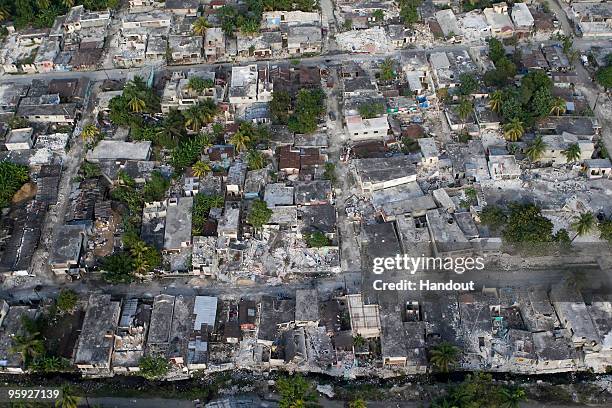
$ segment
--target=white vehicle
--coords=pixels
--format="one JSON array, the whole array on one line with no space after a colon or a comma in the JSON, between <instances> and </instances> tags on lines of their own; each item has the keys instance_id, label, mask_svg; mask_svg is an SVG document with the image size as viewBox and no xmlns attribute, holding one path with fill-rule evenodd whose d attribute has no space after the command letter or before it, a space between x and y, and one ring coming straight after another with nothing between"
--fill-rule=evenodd
<instances>
[{"instance_id":1,"label":"white vehicle","mask_svg":"<svg viewBox=\"0 0 612 408\"><path fill-rule=\"evenodd\" d=\"M581 61L584 66L588 66L589 64L588 57L585 55L581 55Z\"/></svg>"}]
</instances>

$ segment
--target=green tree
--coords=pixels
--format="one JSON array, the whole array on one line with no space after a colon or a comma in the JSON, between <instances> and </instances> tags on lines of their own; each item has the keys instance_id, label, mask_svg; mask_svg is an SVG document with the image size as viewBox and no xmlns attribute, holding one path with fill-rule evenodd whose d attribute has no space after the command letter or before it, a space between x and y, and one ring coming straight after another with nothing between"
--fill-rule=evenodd
<instances>
[{"instance_id":1,"label":"green tree","mask_svg":"<svg viewBox=\"0 0 612 408\"><path fill-rule=\"evenodd\" d=\"M568 231L566 229L562 228L557 231L557 233L555 233L553 237L553 241L560 244L562 249L569 248L569 244L570 245L572 240L570 239Z\"/></svg>"},{"instance_id":2,"label":"green tree","mask_svg":"<svg viewBox=\"0 0 612 408\"><path fill-rule=\"evenodd\" d=\"M590 212L583 212L579 216L575 218L574 222L572 222L571 227L577 232L572 241L579 236L583 236L587 234L594 229L597 225L597 221L594 215Z\"/></svg>"},{"instance_id":3,"label":"green tree","mask_svg":"<svg viewBox=\"0 0 612 408\"><path fill-rule=\"evenodd\" d=\"M505 57L505 51L503 45L501 41L495 38L490 38L488 41L489 53L489 57L494 64L498 62L500 59Z\"/></svg>"},{"instance_id":4,"label":"green tree","mask_svg":"<svg viewBox=\"0 0 612 408\"><path fill-rule=\"evenodd\" d=\"M502 408L520 408L520 403L526 401L526 394L524 390L519 388L507 388L505 387L501 389L500 393L502 401Z\"/></svg>"},{"instance_id":5,"label":"green tree","mask_svg":"<svg viewBox=\"0 0 612 408\"><path fill-rule=\"evenodd\" d=\"M238 14L236 8L231 5L225 5L219 9L217 14L221 22L221 27L225 35L234 39L237 26L237 18Z\"/></svg>"},{"instance_id":6,"label":"green tree","mask_svg":"<svg viewBox=\"0 0 612 408\"><path fill-rule=\"evenodd\" d=\"M34 10L32 2L29 0L14 0L15 18L15 24L17 28L21 28L27 26L30 22L34 20Z\"/></svg>"},{"instance_id":7,"label":"green tree","mask_svg":"<svg viewBox=\"0 0 612 408\"><path fill-rule=\"evenodd\" d=\"M171 162L176 172L180 172L195 163L199 158L203 150L210 145L211 139L209 134L200 134L195 137L181 142L172 152Z\"/></svg>"},{"instance_id":8,"label":"green tree","mask_svg":"<svg viewBox=\"0 0 612 408\"><path fill-rule=\"evenodd\" d=\"M146 275L151 272L161 264L161 257L159 253L155 248L147 246L145 242L141 240L138 240L131 246L130 251L133 261L134 271L137 275L142 276Z\"/></svg>"},{"instance_id":9,"label":"green tree","mask_svg":"<svg viewBox=\"0 0 612 408\"><path fill-rule=\"evenodd\" d=\"M28 367L33 360L38 357L43 355L45 351L44 343L40 336L40 332L34 332L21 335L15 335L12 339L12 345L9 352L16 354L20 354L23 360L25 367Z\"/></svg>"},{"instance_id":10,"label":"green tree","mask_svg":"<svg viewBox=\"0 0 612 408\"><path fill-rule=\"evenodd\" d=\"M464 121L468 118L469 118L473 111L473 106L472 102L468 99L467 98L463 98L460 102L456 109L456 111L462 121Z\"/></svg>"},{"instance_id":11,"label":"green tree","mask_svg":"<svg viewBox=\"0 0 612 408\"><path fill-rule=\"evenodd\" d=\"M167 375L170 369L170 365L167 359L162 356L145 356L140 359L139 364L139 374L147 379L152 380L160 379Z\"/></svg>"},{"instance_id":12,"label":"green tree","mask_svg":"<svg viewBox=\"0 0 612 408\"><path fill-rule=\"evenodd\" d=\"M199 17L194 21L193 26L193 32L194 34L199 36L203 36L206 34L206 30L210 27L210 25L206 19L205 17Z\"/></svg>"},{"instance_id":13,"label":"green tree","mask_svg":"<svg viewBox=\"0 0 612 408\"><path fill-rule=\"evenodd\" d=\"M137 113L139 113L143 111L146 107L146 102L138 97L137 96L133 96L128 102L128 106L132 112Z\"/></svg>"},{"instance_id":14,"label":"green tree","mask_svg":"<svg viewBox=\"0 0 612 408\"><path fill-rule=\"evenodd\" d=\"M81 397L76 396L68 385L62 387L61 397L55 402L55 408L77 408Z\"/></svg>"},{"instance_id":15,"label":"green tree","mask_svg":"<svg viewBox=\"0 0 612 408\"><path fill-rule=\"evenodd\" d=\"M612 219L606 219L599 223L598 227L601 240L602 239L604 239L608 241L608 243L612 244Z\"/></svg>"},{"instance_id":16,"label":"green tree","mask_svg":"<svg viewBox=\"0 0 612 408\"><path fill-rule=\"evenodd\" d=\"M8 8L4 6L0 6L0 20L1 22L5 21L9 18L10 14L10 12Z\"/></svg>"},{"instance_id":17,"label":"green tree","mask_svg":"<svg viewBox=\"0 0 612 408\"><path fill-rule=\"evenodd\" d=\"M263 226L265 224L269 221L273 211L268 208L266 202L258 199L253 202L251 209L248 215L247 220L252 227L256 230L260 230Z\"/></svg>"},{"instance_id":18,"label":"green tree","mask_svg":"<svg viewBox=\"0 0 612 408\"><path fill-rule=\"evenodd\" d=\"M501 107L503 100L503 94L500 90L496 90L490 95L489 102L489 108L493 111L499 113L501 109Z\"/></svg>"},{"instance_id":19,"label":"green tree","mask_svg":"<svg viewBox=\"0 0 612 408\"><path fill-rule=\"evenodd\" d=\"M565 113L566 111L566 101L562 98L558 97L553 100L553 101L552 105L550 109L550 114L554 115L559 116Z\"/></svg>"},{"instance_id":20,"label":"green tree","mask_svg":"<svg viewBox=\"0 0 612 408\"><path fill-rule=\"evenodd\" d=\"M458 355L459 353L459 349L453 345L447 342L442 342L433 348L430 352L430 360L433 365L441 372L447 373L457 362Z\"/></svg>"},{"instance_id":21,"label":"green tree","mask_svg":"<svg viewBox=\"0 0 612 408\"><path fill-rule=\"evenodd\" d=\"M329 238L326 235L319 231L313 231L315 232L305 234L305 240L308 246L312 248L318 248L322 247L329 246L331 242Z\"/></svg>"},{"instance_id":22,"label":"green tree","mask_svg":"<svg viewBox=\"0 0 612 408\"><path fill-rule=\"evenodd\" d=\"M479 85L478 81L474 75L470 73L462 73L459 77L459 82L458 91L460 95L468 96L477 90Z\"/></svg>"},{"instance_id":23,"label":"green tree","mask_svg":"<svg viewBox=\"0 0 612 408\"><path fill-rule=\"evenodd\" d=\"M256 170L263 169L266 165L266 159L262 152L252 149L247 153L247 161L249 170Z\"/></svg>"},{"instance_id":24,"label":"green tree","mask_svg":"<svg viewBox=\"0 0 612 408\"><path fill-rule=\"evenodd\" d=\"M165 196L167 191L170 186L170 180L164 177L159 170L156 170L151 173L151 177L146 183L143 189L143 197L146 202L158 201L162 200Z\"/></svg>"},{"instance_id":25,"label":"green tree","mask_svg":"<svg viewBox=\"0 0 612 408\"><path fill-rule=\"evenodd\" d=\"M316 402L317 397L313 385L300 375L295 375L290 377L282 377L277 380L276 388L281 398L279 404L279 408L299 408L316 407L320 406Z\"/></svg>"},{"instance_id":26,"label":"green tree","mask_svg":"<svg viewBox=\"0 0 612 408\"><path fill-rule=\"evenodd\" d=\"M611 88L612 88L612 65L610 66L604 67L599 69L596 74L595 78L597 82L607 90Z\"/></svg>"},{"instance_id":27,"label":"green tree","mask_svg":"<svg viewBox=\"0 0 612 408\"><path fill-rule=\"evenodd\" d=\"M204 176L209 172L213 169L212 168L210 164L210 162L198 161L192 166L192 171L194 176L199 178Z\"/></svg>"},{"instance_id":28,"label":"green tree","mask_svg":"<svg viewBox=\"0 0 612 408\"><path fill-rule=\"evenodd\" d=\"M527 156L531 162L536 162L541 158L544 153L546 149L546 145L543 140L541 135L537 135L533 141L527 148L525 152Z\"/></svg>"},{"instance_id":29,"label":"green tree","mask_svg":"<svg viewBox=\"0 0 612 408\"><path fill-rule=\"evenodd\" d=\"M161 125L157 130L155 136L156 143L168 148L175 148L179 143L187 138L185 122L185 119L181 112L172 108L163 120Z\"/></svg>"},{"instance_id":30,"label":"green tree","mask_svg":"<svg viewBox=\"0 0 612 408\"><path fill-rule=\"evenodd\" d=\"M482 211L480 215L480 219L481 223L490 227L494 230L497 230L501 228L505 225L507 219L506 215L503 210L499 207L491 205L487 205Z\"/></svg>"},{"instance_id":31,"label":"green tree","mask_svg":"<svg viewBox=\"0 0 612 408\"><path fill-rule=\"evenodd\" d=\"M395 73L393 60L391 58L387 57L381 64L380 69L380 79L385 82L391 81L391 80L395 79L396 74Z\"/></svg>"},{"instance_id":32,"label":"green tree","mask_svg":"<svg viewBox=\"0 0 612 408\"><path fill-rule=\"evenodd\" d=\"M250 135L246 132L239 130L228 140L230 144L234 145L235 149L239 152L247 149L248 146L251 141Z\"/></svg>"},{"instance_id":33,"label":"green tree","mask_svg":"<svg viewBox=\"0 0 612 408\"><path fill-rule=\"evenodd\" d=\"M134 277L133 273L135 268L134 261L129 253L125 252L119 252L105 257L101 259L100 264L101 269L103 272L103 278L106 282L115 284L124 283L129 283L133 281Z\"/></svg>"},{"instance_id":34,"label":"green tree","mask_svg":"<svg viewBox=\"0 0 612 408\"><path fill-rule=\"evenodd\" d=\"M0 161L0 209L9 205L14 195L25 183L29 181L29 172L28 167L10 162L6 161Z\"/></svg>"},{"instance_id":35,"label":"green tree","mask_svg":"<svg viewBox=\"0 0 612 408\"><path fill-rule=\"evenodd\" d=\"M85 179L92 178L96 178L100 176L101 175L101 171L99 165L86 161L85 160L82 164L80 169L81 173Z\"/></svg>"},{"instance_id":36,"label":"green tree","mask_svg":"<svg viewBox=\"0 0 612 408\"><path fill-rule=\"evenodd\" d=\"M325 164L325 168L323 176L323 179L328 180L329 180L333 183L335 183L336 179L337 179L335 169L336 171L336 167L334 163L330 162L326 162Z\"/></svg>"},{"instance_id":37,"label":"green tree","mask_svg":"<svg viewBox=\"0 0 612 408\"><path fill-rule=\"evenodd\" d=\"M271 101L269 105L270 113L273 123L278 124L287 124L289 116L289 112L291 107L291 97L288 91L283 90L273 91L273 96Z\"/></svg>"},{"instance_id":38,"label":"green tree","mask_svg":"<svg viewBox=\"0 0 612 408\"><path fill-rule=\"evenodd\" d=\"M530 102L530 109L532 116L539 119L548 116L555 102L550 89L542 87L536 90L533 94L533 96Z\"/></svg>"},{"instance_id":39,"label":"green tree","mask_svg":"<svg viewBox=\"0 0 612 408\"><path fill-rule=\"evenodd\" d=\"M81 135L84 141L90 141L94 140L100 135L100 131L94 124L90 123L90 124L85 125L82 130Z\"/></svg>"},{"instance_id":40,"label":"green tree","mask_svg":"<svg viewBox=\"0 0 612 408\"><path fill-rule=\"evenodd\" d=\"M420 0L400 0L400 19L406 27L411 27L420 20L418 8L422 1Z\"/></svg>"},{"instance_id":41,"label":"green tree","mask_svg":"<svg viewBox=\"0 0 612 408\"><path fill-rule=\"evenodd\" d=\"M206 79L197 76L193 76L189 78L187 86L188 89L197 93L202 93L204 90L212 88L214 85L214 81L210 79Z\"/></svg>"},{"instance_id":42,"label":"green tree","mask_svg":"<svg viewBox=\"0 0 612 408\"><path fill-rule=\"evenodd\" d=\"M573 143L565 149L562 152L566 158L567 162L569 163L574 162L579 160L581 156L581 151L580 147L577 143Z\"/></svg>"},{"instance_id":43,"label":"green tree","mask_svg":"<svg viewBox=\"0 0 612 408\"><path fill-rule=\"evenodd\" d=\"M377 9L372 13L372 18L373 16L374 20L379 22L384 20L385 14L383 10L381 9Z\"/></svg>"},{"instance_id":44,"label":"green tree","mask_svg":"<svg viewBox=\"0 0 612 408\"><path fill-rule=\"evenodd\" d=\"M513 142L519 141L524 132L523 123L518 118L514 118L503 127L504 133L506 140Z\"/></svg>"},{"instance_id":45,"label":"green tree","mask_svg":"<svg viewBox=\"0 0 612 408\"><path fill-rule=\"evenodd\" d=\"M218 106L211 99L207 99L199 102L196 106L197 106L199 110L201 119L204 124L208 124L212 122L217 114L218 114L219 110Z\"/></svg>"},{"instance_id":46,"label":"green tree","mask_svg":"<svg viewBox=\"0 0 612 408\"><path fill-rule=\"evenodd\" d=\"M62 289L60 292L56 302L57 307L60 312L67 313L71 313L75 310L78 300L78 296L76 292L72 290L68 289Z\"/></svg>"},{"instance_id":47,"label":"green tree","mask_svg":"<svg viewBox=\"0 0 612 408\"><path fill-rule=\"evenodd\" d=\"M367 406L366 402L362 399L357 399L350 402L349 403L349 408L367 408Z\"/></svg>"},{"instance_id":48,"label":"green tree","mask_svg":"<svg viewBox=\"0 0 612 408\"><path fill-rule=\"evenodd\" d=\"M552 222L541 214L540 208L531 204L510 204L510 214L503 232L503 237L506 242L514 244L528 244L537 249L535 244L552 242L553 238L552 234L553 226Z\"/></svg>"},{"instance_id":49,"label":"green tree","mask_svg":"<svg viewBox=\"0 0 612 408\"><path fill-rule=\"evenodd\" d=\"M381 116L385 111L385 106L381 103L365 103L358 106L358 111L360 115L363 118L367 119Z\"/></svg>"},{"instance_id":50,"label":"green tree","mask_svg":"<svg viewBox=\"0 0 612 408\"><path fill-rule=\"evenodd\" d=\"M201 110L196 106L192 106L183 112L183 116L185 117L185 123L186 127L194 131L195 132L199 132L204 122L202 119Z\"/></svg>"},{"instance_id":51,"label":"green tree","mask_svg":"<svg viewBox=\"0 0 612 408\"><path fill-rule=\"evenodd\" d=\"M66 370L70 368L70 360L61 357L55 356L50 356L46 355L35 359L31 365L31 369L37 372L49 373L60 372Z\"/></svg>"},{"instance_id":52,"label":"green tree","mask_svg":"<svg viewBox=\"0 0 612 408\"><path fill-rule=\"evenodd\" d=\"M289 128L292 132L305 134L314 132L317 128L318 119L325 111L325 103L324 105L325 93L319 88L314 89L301 89L298 93L296 99L295 107L293 115L289 118L288 125Z\"/></svg>"}]
</instances>

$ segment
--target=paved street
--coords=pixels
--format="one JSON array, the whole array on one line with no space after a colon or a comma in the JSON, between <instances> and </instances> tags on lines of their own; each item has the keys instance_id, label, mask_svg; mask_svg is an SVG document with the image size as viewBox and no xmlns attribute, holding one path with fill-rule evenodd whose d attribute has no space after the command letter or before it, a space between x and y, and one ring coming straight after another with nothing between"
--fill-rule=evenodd
<instances>
[{"instance_id":1,"label":"paved street","mask_svg":"<svg viewBox=\"0 0 612 408\"><path fill-rule=\"evenodd\" d=\"M85 77L93 81L102 81L106 79L122 79L131 78L136 75L148 75L152 66L145 66L143 67L124 69L106 69L94 71L55 71L46 73L26 74L5 74L0 77L2 82L29 83L34 79L43 79L74 78ZM326 63L331 64L339 64L346 61L370 61L383 59L388 56L393 57L399 57L400 53L411 52L418 52L427 53L434 52L464 50L468 49L467 45L456 44L458 45L443 45L425 49L398 50L387 54L358 54L347 52L337 52L332 54L301 58L300 61L305 63L316 64ZM228 62L212 64L198 64L190 65L170 66L154 65L155 68L163 68L173 72L181 72L188 71L195 68L202 68L218 66L232 66L238 64L243 64L252 63L252 61L242 59L235 62ZM286 63L289 59L273 59L269 60L259 60L256 62L268 62L272 65L276 63Z\"/></svg>"}]
</instances>

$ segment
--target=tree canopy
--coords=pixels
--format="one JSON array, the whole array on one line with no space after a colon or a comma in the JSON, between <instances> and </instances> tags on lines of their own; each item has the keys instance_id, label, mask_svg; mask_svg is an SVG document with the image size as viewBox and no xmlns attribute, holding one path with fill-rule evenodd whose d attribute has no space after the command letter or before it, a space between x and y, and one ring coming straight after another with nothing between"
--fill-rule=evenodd
<instances>
[{"instance_id":1,"label":"tree canopy","mask_svg":"<svg viewBox=\"0 0 612 408\"><path fill-rule=\"evenodd\" d=\"M290 377L282 377L277 380L276 384L276 388L281 397L279 404L279 408L316 407L320 406L316 403L317 397L313 385L301 375L294 375Z\"/></svg>"},{"instance_id":2,"label":"tree canopy","mask_svg":"<svg viewBox=\"0 0 612 408\"><path fill-rule=\"evenodd\" d=\"M29 179L29 172L27 166L21 165L6 161L0 161L0 209L9 205L14 195Z\"/></svg>"},{"instance_id":3,"label":"tree canopy","mask_svg":"<svg viewBox=\"0 0 612 408\"><path fill-rule=\"evenodd\" d=\"M103 279L107 282L115 284L124 283L129 283L133 281L134 277L133 273L135 268L133 259L128 252L119 252L105 257L101 259L101 268L103 271Z\"/></svg>"},{"instance_id":4,"label":"tree canopy","mask_svg":"<svg viewBox=\"0 0 612 408\"><path fill-rule=\"evenodd\" d=\"M288 91L283 90L273 91L273 96L271 101L269 105L272 122L276 124L287 124L289 116L289 112L291 108L291 97Z\"/></svg>"},{"instance_id":5,"label":"tree canopy","mask_svg":"<svg viewBox=\"0 0 612 408\"><path fill-rule=\"evenodd\" d=\"M296 133L310 133L316 130L319 117L325 112L325 104L324 106L325 95L322 89L317 88L315 89L301 89L297 95L294 112L290 117L288 121L288 125L290 130Z\"/></svg>"},{"instance_id":6,"label":"tree canopy","mask_svg":"<svg viewBox=\"0 0 612 408\"><path fill-rule=\"evenodd\" d=\"M158 201L162 200L165 196L166 192L170 186L170 181L163 176L160 171L156 170L151 173L151 178L146 183L143 189L143 197L145 202Z\"/></svg>"},{"instance_id":7,"label":"tree canopy","mask_svg":"<svg viewBox=\"0 0 612 408\"><path fill-rule=\"evenodd\" d=\"M487 373L478 373L470 375L460 384L451 388L448 395L439 397L434 400L431 406L433 408L453 407L458 408L496 408L500 407L509 408L518 408L520 403L526 399L526 395L523 389L503 386L493 382L492 375Z\"/></svg>"},{"instance_id":8,"label":"tree canopy","mask_svg":"<svg viewBox=\"0 0 612 408\"><path fill-rule=\"evenodd\" d=\"M384 104L380 103L366 103L358 106L359 113L363 118L367 119L376 117L380 116L385 112L385 108Z\"/></svg>"},{"instance_id":9,"label":"tree canopy","mask_svg":"<svg viewBox=\"0 0 612 408\"><path fill-rule=\"evenodd\" d=\"M504 240L509 243L544 243L553 241L553 226L552 222L541 214L540 208L532 204L511 204L510 211L503 233Z\"/></svg>"},{"instance_id":10,"label":"tree canopy","mask_svg":"<svg viewBox=\"0 0 612 408\"><path fill-rule=\"evenodd\" d=\"M314 231L305 235L305 240L308 246L312 248L318 248L328 246L330 245L331 241L326 235L319 231Z\"/></svg>"},{"instance_id":11,"label":"tree canopy","mask_svg":"<svg viewBox=\"0 0 612 408\"><path fill-rule=\"evenodd\" d=\"M147 379L152 380L163 378L168 372L170 368L170 365L167 359L162 356L145 356L140 359L139 364L139 374Z\"/></svg>"},{"instance_id":12,"label":"tree canopy","mask_svg":"<svg viewBox=\"0 0 612 408\"><path fill-rule=\"evenodd\" d=\"M62 312L71 312L75 309L78 299L77 293L72 290L68 289L62 289L57 299L56 304L58 309Z\"/></svg>"},{"instance_id":13,"label":"tree canopy","mask_svg":"<svg viewBox=\"0 0 612 408\"><path fill-rule=\"evenodd\" d=\"M257 230L261 229L263 225L267 223L270 219L272 212L267 206L266 202L261 200L255 200L253 203L250 211L247 218L248 222Z\"/></svg>"}]
</instances>

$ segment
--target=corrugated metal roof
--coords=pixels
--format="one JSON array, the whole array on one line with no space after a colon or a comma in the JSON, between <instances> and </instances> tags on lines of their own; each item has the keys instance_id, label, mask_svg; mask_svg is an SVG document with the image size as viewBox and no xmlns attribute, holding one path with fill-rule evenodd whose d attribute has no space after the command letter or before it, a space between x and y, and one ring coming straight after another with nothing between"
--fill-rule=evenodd
<instances>
[{"instance_id":1,"label":"corrugated metal roof","mask_svg":"<svg viewBox=\"0 0 612 408\"><path fill-rule=\"evenodd\" d=\"M215 323L216 318L217 306L217 297L201 296L197 296L195 300L194 309L195 319L194 326L194 330L200 330L203 324L213 327Z\"/></svg>"}]
</instances>

